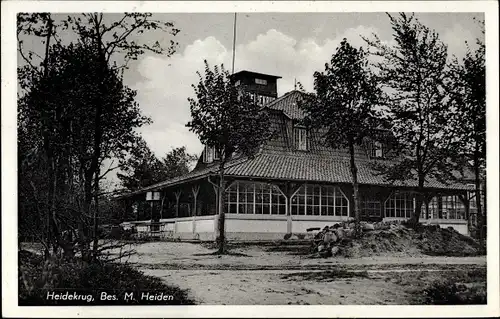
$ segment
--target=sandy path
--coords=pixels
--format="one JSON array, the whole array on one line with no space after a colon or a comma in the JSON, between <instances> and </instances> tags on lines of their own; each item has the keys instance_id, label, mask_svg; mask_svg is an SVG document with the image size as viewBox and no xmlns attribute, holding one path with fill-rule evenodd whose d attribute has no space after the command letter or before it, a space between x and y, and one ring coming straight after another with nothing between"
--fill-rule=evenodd
<instances>
[{"instance_id":1,"label":"sandy path","mask_svg":"<svg viewBox=\"0 0 500 319\"><path fill-rule=\"evenodd\" d=\"M189 289L191 295L198 304L249 305L326 304L334 304L338 305L347 304L353 305L358 304L408 304L410 297L401 287L391 282L379 281L362 278L356 278L342 279L329 282L303 281L282 278L285 271L260 270L254 271L214 271L192 270L161 270L143 269L145 274L159 277L167 283L178 285L182 288Z\"/></svg>"},{"instance_id":2,"label":"sandy path","mask_svg":"<svg viewBox=\"0 0 500 319\"><path fill-rule=\"evenodd\" d=\"M226 255L222 256L210 255L213 251L197 244L165 242L153 242L134 245L137 254L126 260L130 263L143 265L148 268L179 269L305 269L327 269L333 266L351 266L363 265L376 267L380 266L417 264L428 265L434 264L441 265L486 265L486 256L472 257L444 257L416 256L412 257L404 256L379 256L360 258L325 258L313 259L298 255L292 255L286 252L268 252L264 247L252 246L231 250L245 255L241 256Z\"/></svg>"},{"instance_id":3,"label":"sandy path","mask_svg":"<svg viewBox=\"0 0 500 319\"><path fill-rule=\"evenodd\" d=\"M424 272L435 272L435 276L439 276L438 272L475 267L485 267L486 257L427 257L423 256L407 257L379 257L351 259L347 258L310 259L303 256L296 256L283 252L268 252L264 247L252 246L232 250L246 255L242 256L221 256L209 255L212 251L197 244L154 242L134 246L137 253L128 260L147 275L159 277L167 283L188 290L197 304L257 305L316 304L343 305L410 304L416 302L408 286L388 278L390 274L416 272L415 277ZM307 275L333 269L343 269L355 272L366 271L370 277L332 278L326 280L286 278L285 274L300 273Z\"/></svg>"}]
</instances>

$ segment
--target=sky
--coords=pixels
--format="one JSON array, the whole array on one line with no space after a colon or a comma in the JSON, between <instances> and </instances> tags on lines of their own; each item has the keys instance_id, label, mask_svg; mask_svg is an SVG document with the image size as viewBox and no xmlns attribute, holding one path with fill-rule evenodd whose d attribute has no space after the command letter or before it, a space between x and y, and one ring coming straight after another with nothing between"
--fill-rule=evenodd
<instances>
[{"instance_id":1,"label":"sky","mask_svg":"<svg viewBox=\"0 0 500 319\"><path fill-rule=\"evenodd\" d=\"M176 53L169 57L147 53L130 64L124 75L124 82L138 93L136 99L144 115L151 117L153 124L137 129L158 157L162 157L173 148L183 146L191 153L199 155L203 148L196 135L184 126L191 119L187 98L193 96L192 84L198 83L197 71L202 71L205 58L211 65L223 63L227 70L231 71L234 13L178 13L172 14L154 13L153 18L163 21L171 21L181 31L174 37L160 31L145 32L138 40L151 43L157 40L166 47L172 39L178 42ZM376 33L382 41L391 42L392 31L389 19L385 13L246 13L240 11L237 15L236 29L235 71L246 70L281 76L278 82L278 95L280 96L294 88L294 82L299 81L308 92L313 89L313 72L322 70L343 37L356 47L366 46L361 36L370 37ZM425 25L439 33L442 41L447 44L450 56L464 57L466 49L465 40L473 45L476 38L484 38L473 18L484 19L483 13L416 13L416 17ZM120 14L106 14L105 19L110 21L118 18Z\"/></svg>"}]
</instances>

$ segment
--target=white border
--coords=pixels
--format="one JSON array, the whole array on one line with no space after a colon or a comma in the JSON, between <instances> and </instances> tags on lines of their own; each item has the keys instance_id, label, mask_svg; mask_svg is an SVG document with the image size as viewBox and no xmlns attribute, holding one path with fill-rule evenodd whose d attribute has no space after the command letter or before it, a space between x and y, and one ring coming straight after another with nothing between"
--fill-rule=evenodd
<instances>
[{"instance_id":1,"label":"white border","mask_svg":"<svg viewBox=\"0 0 500 319\"><path fill-rule=\"evenodd\" d=\"M121 2L87 1L72 2L54 1L2 1L1 33L2 75L2 255L2 315L8 317L140 317L145 315L151 317L285 317L326 317L349 316L380 317L468 317L499 316L499 239L498 190L498 157L498 104L498 5L496 1L440 1L432 2L422 1L326 2L299 1L255 2L204 2L198 1L152 2L125 1ZM16 165L17 161L16 114L16 20L16 13L21 11L62 12L115 12L132 11L155 12L301 12L394 12L401 11L412 12L485 12L487 75L487 120L488 136L487 157L488 209L490 213L488 217L488 305L484 306L302 306L141 306L107 307L103 306L81 307L17 307L17 223Z\"/></svg>"}]
</instances>

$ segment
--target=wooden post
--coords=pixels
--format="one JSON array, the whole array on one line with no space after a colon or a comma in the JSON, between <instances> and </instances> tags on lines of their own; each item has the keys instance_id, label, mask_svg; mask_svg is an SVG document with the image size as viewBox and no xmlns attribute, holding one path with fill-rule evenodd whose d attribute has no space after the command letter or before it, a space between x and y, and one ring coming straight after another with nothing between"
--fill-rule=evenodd
<instances>
[{"instance_id":1,"label":"wooden post","mask_svg":"<svg viewBox=\"0 0 500 319\"><path fill-rule=\"evenodd\" d=\"M459 200L463 203L465 210L465 216L467 223L467 232L469 236L470 234L471 225L470 216L470 203L467 192L463 193L465 194L459 194L458 196Z\"/></svg>"},{"instance_id":2,"label":"wooden post","mask_svg":"<svg viewBox=\"0 0 500 319\"><path fill-rule=\"evenodd\" d=\"M174 229L174 233L177 233L177 219L179 216L179 203L180 197L183 191L179 190L175 192L174 193L176 200L176 205L175 218Z\"/></svg>"},{"instance_id":3,"label":"wooden post","mask_svg":"<svg viewBox=\"0 0 500 319\"><path fill-rule=\"evenodd\" d=\"M199 192L200 186L201 185L193 185L191 189L193 196L194 201L193 206L193 212L192 228L193 234L196 233L196 225L197 207L197 196Z\"/></svg>"},{"instance_id":4,"label":"wooden post","mask_svg":"<svg viewBox=\"0 0 500 319\"><path fill-rule=\"evenodd\" d=\"M300 183L287 183L285 187L285 189L284 193L286 196L287 210L286 215L287 213L287 234L291 234L293 229L292 224L293 226L293 221L291 212L292 210L292 198L299 190L304 184Z\"/></svg>"}]
</instances>

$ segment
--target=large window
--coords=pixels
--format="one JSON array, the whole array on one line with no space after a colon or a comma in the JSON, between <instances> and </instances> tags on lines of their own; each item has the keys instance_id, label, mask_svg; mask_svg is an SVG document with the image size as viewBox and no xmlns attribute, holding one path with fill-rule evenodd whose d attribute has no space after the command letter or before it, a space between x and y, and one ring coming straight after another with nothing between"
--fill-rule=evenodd
<instances>
[{"instance_id":1,"label":"large window","mask_svg":"<svg viewBox=\"0 0 500 319\"><path fill-rule=\"evenodd\" d=\"M466 219L465 207L462 201L456 196L440 196L438 197L434 197L429 203L429 217L435 219ZM423 206L423 210L425 213L425 206Z\"/></svg>"},{"instance_id":2,"label":"large window","mask_svg":"<svg viewBox=\"0 0 500 319\"><path fill-rule=\"evenodd\" d=\"M286 215L286 198L280 191L277 186L265 183L241 181L235 181L226 192L227 196L227 212L233 214L261 214Z\"/></svg>"},{"instance_id":3,"label":"large window","mask_svg":"<svg viewBox=\"0 0 500 319\"><path fill-rule=\"evenodd\" d=\"M385 205L385 217L411 218L414 211L414 202L415 194L410 192L395 192L386 200Z\"/></svg>"},{"instance_id":4,"label":"large window","mask_svg":"<svg viewBox=\"0 0 500 319\"><path fill-rule=\"evenodd\" d=\"M292 196L291 203L291 215L308 215L341 216L348 216L348 200L338 187L321 185L304 185Z\"/></svg>"},{"instance_id":5,"label":"large window","mask_svg":"<svg viewBox=\"0 0 500 319\"><path fill-rule=\"evenodd\" d=\"M296 150L307 151L307 130L304 128L299 127L295 127L294 130L294 141L296 146Z\"/></svg>"}]
</instances>

